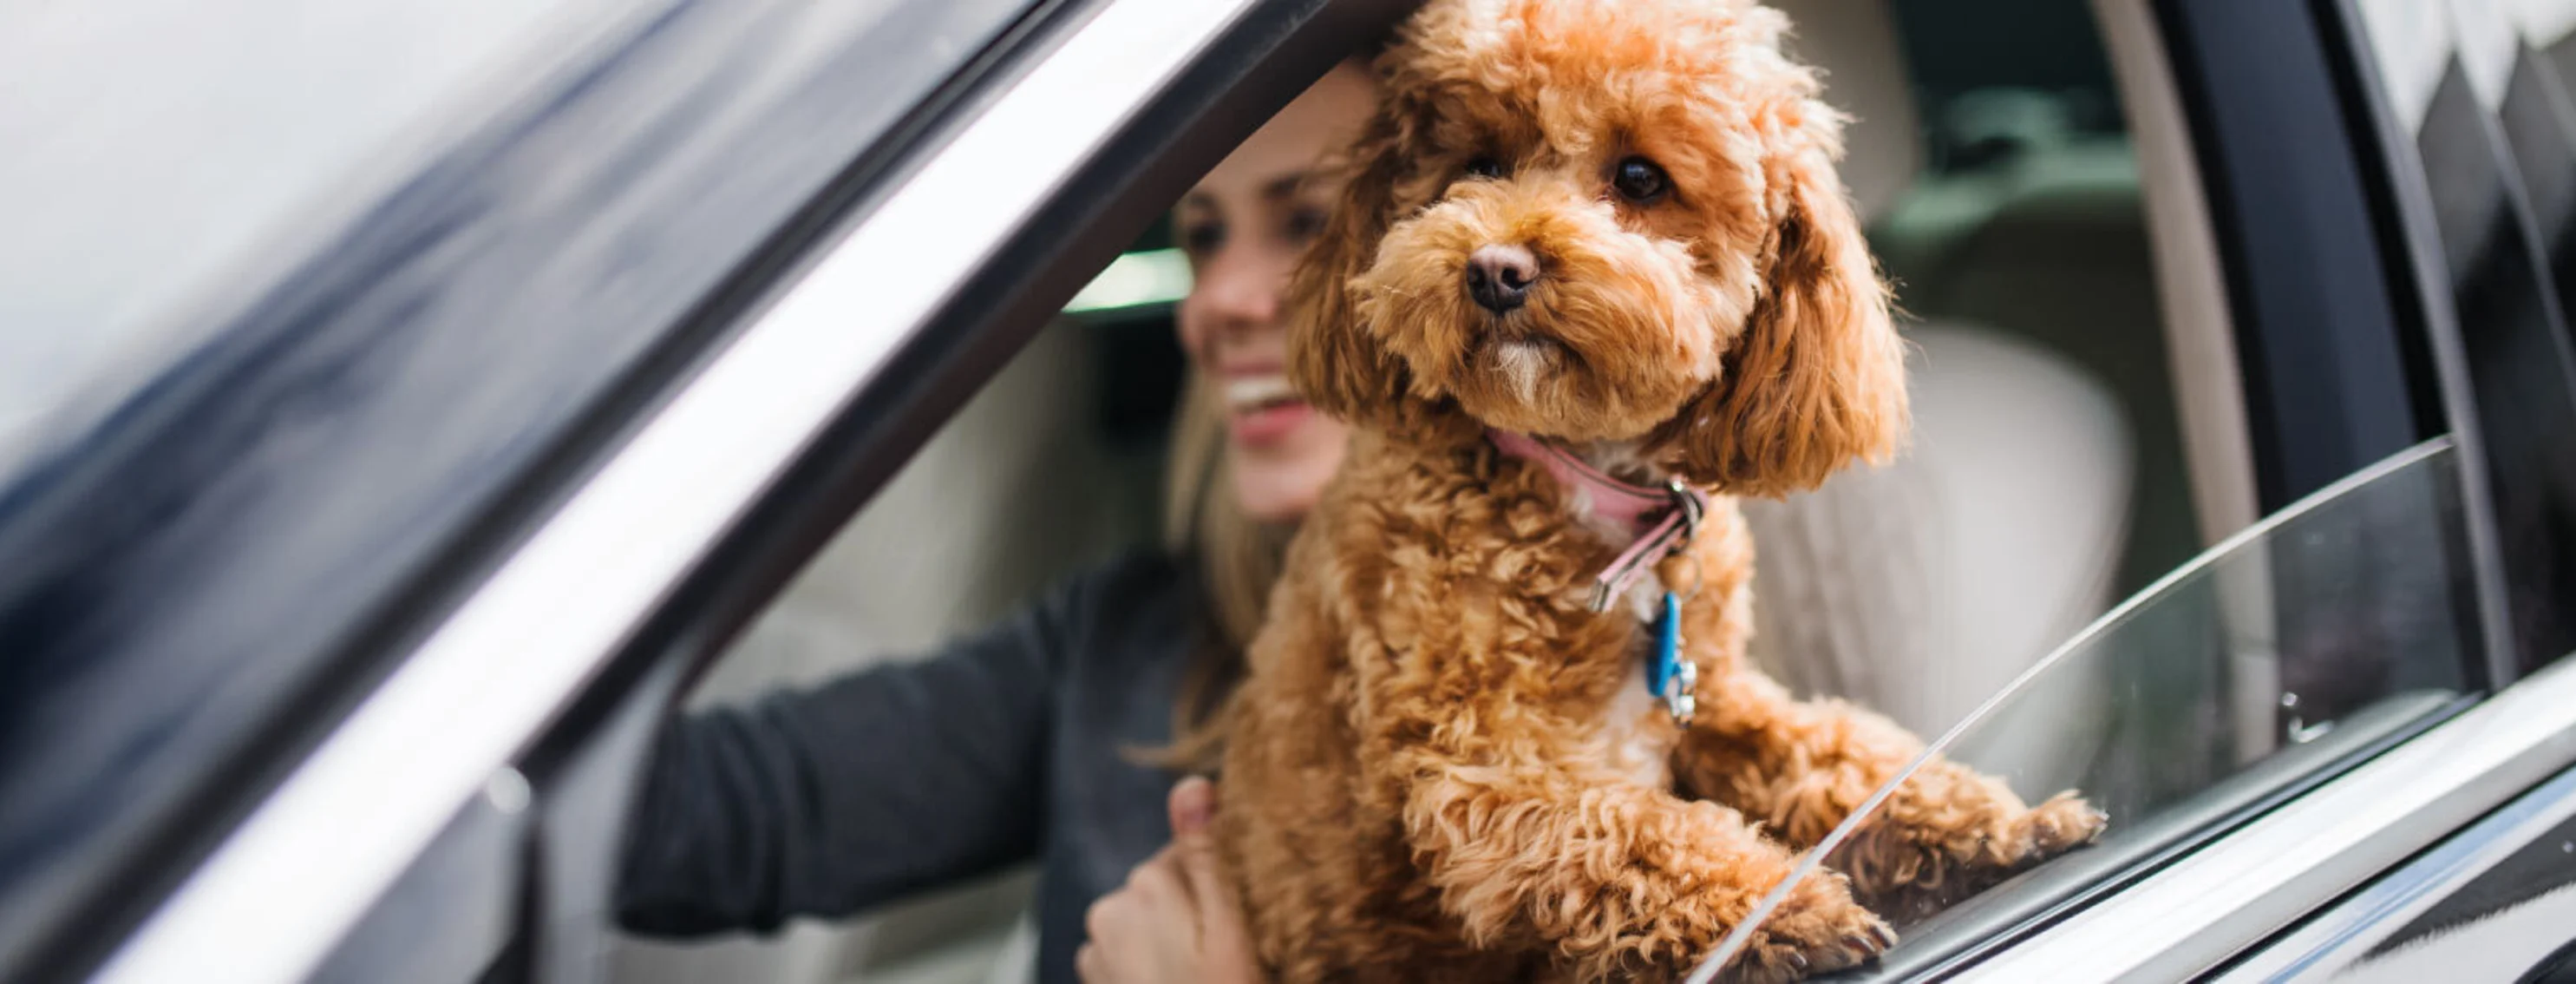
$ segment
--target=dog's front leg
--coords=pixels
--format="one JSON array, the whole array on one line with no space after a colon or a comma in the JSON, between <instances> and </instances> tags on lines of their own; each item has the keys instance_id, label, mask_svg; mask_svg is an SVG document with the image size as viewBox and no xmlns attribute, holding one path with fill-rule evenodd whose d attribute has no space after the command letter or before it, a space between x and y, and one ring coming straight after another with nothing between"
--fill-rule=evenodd
<instances>
[{"instance_id":1,"label":"dog's front leg","mask_svg":"<svg viewBox=\"0 0 2576 984\"><path fill-rule=\"evenodd\" d=\"M1794 857L1781 845L1763 837L1735 811L1710 802L1692 802L1615 776L1517 758L1501 745L1451 732L1397 755L1398 774L1409 778L1402 819L1412 846L1445 911L1462 921L1469 940L1480 948L1541 940L1563 970L1577 980L1676 979L1712 948L1793 867ZM1819 871L1767 922L1737 965L1745 979L1782 979L1858 963L1894 941L1883 922L1852 900L1843 878ZM1537 736L1520 734L1514 744L1539 755Z\"/></svg>"},{"instance_id":2,"label":"dog's front leg","mask_svg":"<svg viewBox=\"0 0 2576 984\"><path fill-rule=\"evenodd\" d=\"M1748 666L1703 678L1697 693L1700 710L1673 757L1677 774L1687 787L1765 820L1776 834L1802 847L1816 842L1924 751L1920 740L1885 718L1838 701L1797 702L1782 687ZM2000 781L1938 757L1910 777L1832 859L1873 907L1892 912L1944 904L2013 870L2093 839L2103 827L2104 817L2069 792L2031 808Z\"/></svg>"}]
</instances>

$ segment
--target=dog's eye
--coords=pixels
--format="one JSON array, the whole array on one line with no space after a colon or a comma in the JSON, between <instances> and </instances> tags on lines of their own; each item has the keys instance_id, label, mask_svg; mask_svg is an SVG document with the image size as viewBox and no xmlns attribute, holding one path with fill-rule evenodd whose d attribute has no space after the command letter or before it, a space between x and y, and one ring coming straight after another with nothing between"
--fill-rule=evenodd
<instances>
[{"instance_id":1,"label":"dog's eye","mask_svg":"<svg viewBox=\"0 0 2576 984\"><path fill-rule=\"evenodd\" d=\"M1491 155L1479 155L1468 160L1464 167L1464 173L1470 176L1488 179L1498 179L1504 177L1504 168L1500 161Z\"/></svg>"},{"instance_id":2,"label":"dog's eye","mask_svg":"<svg viewBox=\"0 0 2576 984\"><path fill-rule=\"evenodd\" d=\"M1627 157L1617 164L1613 175L1612 186L1624 197L1634 202L1647 203L1661 198L1669 189L1668 177L1662 168L1642 157Z\"/></svg>"}]
</instances>

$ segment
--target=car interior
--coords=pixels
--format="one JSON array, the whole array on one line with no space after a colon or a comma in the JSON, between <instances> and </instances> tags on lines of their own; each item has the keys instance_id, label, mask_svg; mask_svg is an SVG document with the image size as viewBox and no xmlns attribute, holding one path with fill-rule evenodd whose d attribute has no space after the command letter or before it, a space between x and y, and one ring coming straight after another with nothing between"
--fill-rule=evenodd
<instances>
[{"instance_id":1,"label":"car interior","mask_svg":"<svg viewBox=\"0 0 2576 984\"><path fill-rule=\"evenodd\" d=\"M1746 505L1760 546L1757 656L1794 689L1870 703L1918 731L1937 733L2100 614L2256 517L2251 471L2219 279L2186 245L2202 215L2177 110L2112 56L2150 25L2138 4L1999 0L1774 0L1799 22L1798 54L1828 70L1828 99L1854 117L1844 170L1907 319L1917 429L1910 449L1888 468L1849 471L1813 494ZM690 691L687 707L725 703L919 654L995 618L1044 585L1127 550L1155 548L1165 433L1184 370L1169 318L1178 256L1160 228L1137 243L961 411L832 540ZM840 925L801 924L774 937L681 944L621 937L610 954L613 980L641 984L705 980L858 981L928 984L1022 980L1031 964L1026 871L950 889ZM2019 771L2045 779L2083 751L2039 748Z\"/></svg>"}]
</instances>

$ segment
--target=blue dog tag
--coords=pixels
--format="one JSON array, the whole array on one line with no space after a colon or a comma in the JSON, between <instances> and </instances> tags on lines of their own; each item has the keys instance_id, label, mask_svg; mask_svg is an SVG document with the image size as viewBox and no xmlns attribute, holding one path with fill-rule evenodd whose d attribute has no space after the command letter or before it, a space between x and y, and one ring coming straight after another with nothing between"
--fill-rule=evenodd
<instances>
[{"instance_id":1,"label":"blue dog tag","mask_svg":"<svg viewBox=\"0 0 2576 984\"><path fill-rule=\"evenodd\" d=\"M1664 593L1660 612L1654 623L1654 645L1649 657L1646 682L1652 695L1662 699L1677 723L1686 723L1694 710L1696 674L1694 665L1686 663L1681 657L1680 600L1672 592Z\"/></svg>"},{"instance_id":2,"label":"blue dog tag","mask_svg":"<svg viewBox=\"0 0 2576 984\"><path fill-rule=\"evenodd\" d=\"M1663 597L1660 613L1654 623L1655 640L1648 667L1647 682L1651 695L1664 698L1680 661L1679 601L1674 594L1667 592Z\"/></svg>"}]
</instances>

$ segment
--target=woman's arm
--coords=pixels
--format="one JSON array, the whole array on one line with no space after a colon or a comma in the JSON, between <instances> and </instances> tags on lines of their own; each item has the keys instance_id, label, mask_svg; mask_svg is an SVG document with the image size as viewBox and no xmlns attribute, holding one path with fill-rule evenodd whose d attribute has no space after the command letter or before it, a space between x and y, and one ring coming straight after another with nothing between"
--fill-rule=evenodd
<instances>
[{"instance_id":1,"label":"woman's arm","mask_svg":"<svg viewBox=\"0 0 2576 984\"><path fill-rule=\"evenodd\" d=\"M1084 601L1078 584L927 660L860 671L812 690L774 695L751 706L701 712L675 721L660 735L623 849L617 905L620 923L632 931L669 936L770 929L796 916L839 917L926 888L1004 867L1035 854L1042 811L1052 683L1067 646L1068 623Z\"/></svg>"}]
</instances>

